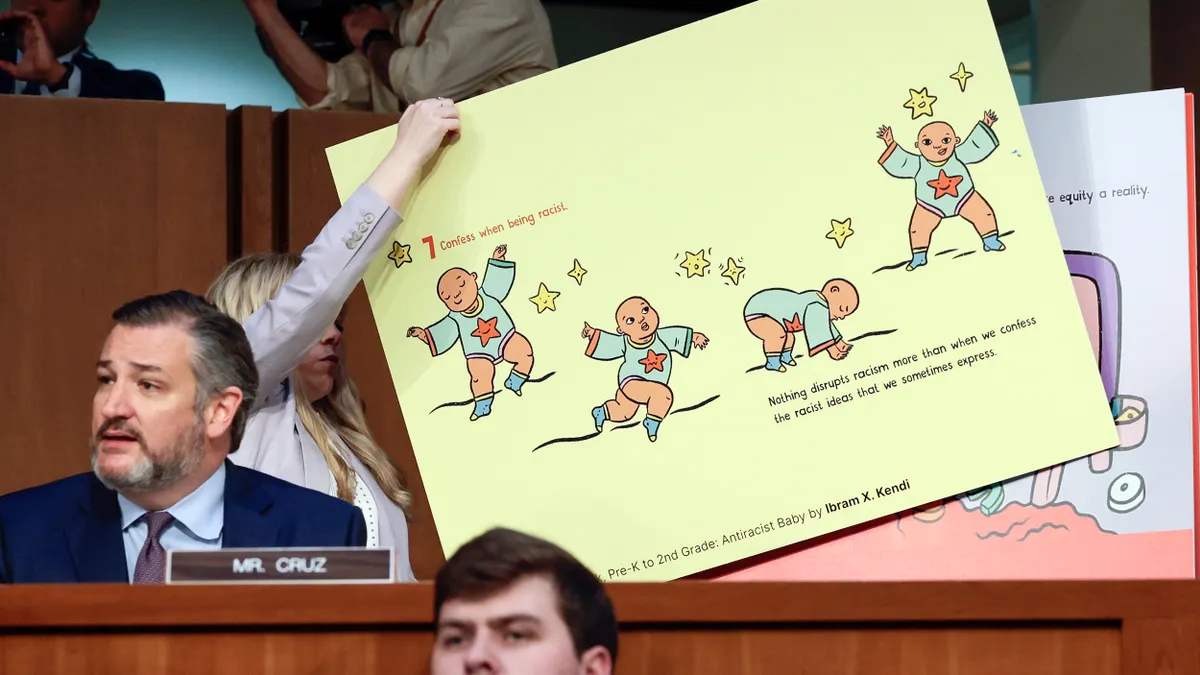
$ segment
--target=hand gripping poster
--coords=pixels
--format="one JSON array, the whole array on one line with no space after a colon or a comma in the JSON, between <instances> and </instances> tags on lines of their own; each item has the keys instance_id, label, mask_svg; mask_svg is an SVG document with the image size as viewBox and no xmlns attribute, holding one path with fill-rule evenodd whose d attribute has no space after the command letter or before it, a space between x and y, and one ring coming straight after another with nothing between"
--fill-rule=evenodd
<instances>
[{"instance_id":1,"label":"hand gripping poster","mask_svg":"<svg viewBox=\"0 0 1200 675\"><path fill-rule=\"evenodd\" d=\"M725 580L991 580L1018 579L1192 579L1195 573L1195 477L1197 440L1195 235L1194 164L1191 97L1179 89L1025 106L1022 110L1064 250L1064 255L1118 437L1115 446L1069 462L1053 464L1017 478L980 486L835 536L704 574ZM1008 418L1018 425L1023 411L1037 402L1033 388L1007 404ZM1153 143L1133 142L1146 128L1155 129ZM1021 444L1039 444L1039 433L1031 428Z\"/></svg>"},{"instance_id":2,"label":"hand gripping poster","mask_svg":"<svg viewBox=\"0 0 1200 675\"><path fill-rule=\"evenodd\" d=\"M922 9L948 27L936 40L897 38L913 16L904 3L760 1L461 103L463 138L443 151L404 209L405 220L364 280L442 544L448 553L489 526L509 526L557 541L609 582L675 579L1109 448L1118 441L1110 410L986 1L936 0ZM327 149L337 192L345 201L395 141L394 126Z\"/></svg>"}]
</instances>

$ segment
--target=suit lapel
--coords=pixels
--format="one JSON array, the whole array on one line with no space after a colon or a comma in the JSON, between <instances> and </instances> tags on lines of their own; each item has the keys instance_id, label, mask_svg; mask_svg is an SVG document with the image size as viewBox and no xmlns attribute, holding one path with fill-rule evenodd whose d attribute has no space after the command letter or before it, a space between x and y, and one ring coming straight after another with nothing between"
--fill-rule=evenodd
<instances>
[{"instance_id":1,"label":"suit lapel","mask_svg":"<svg viewBox=\"0 0 1200 675\"><path fill-rule=\"evenodd\" d=\"M268 514L274 500L256 482L252 471L237 466L227 460L222 548L257 548L278 546L279 524Z\"/></svg>"},{"instance_id":2,"label":"suit lapel","mask_svg":"<svg viewBox=\"0 0 1200 675\"><path fill-rule=\"evenodd\" d=\"M94 78L91 72L91 67L95 59L87 52L86 47L80 51L70 60L80 72L82 77L81 82L80 98L89 98L92 90L92 86Z\"/></svg>"},{"instance_id":3,"label":"suit lapel","mask_svg":"<svg viewBox=\"0 0 1200 675\"><path fill-rule=\"evenodd\" d=\"M115 492L109 490L93 477L90 481L88 494L80 504L82 513L80 518L71 521L65 530L78 581L84 583L129 583L129 576L121 527L121 514Z\"/></svg>"}]
</instances>

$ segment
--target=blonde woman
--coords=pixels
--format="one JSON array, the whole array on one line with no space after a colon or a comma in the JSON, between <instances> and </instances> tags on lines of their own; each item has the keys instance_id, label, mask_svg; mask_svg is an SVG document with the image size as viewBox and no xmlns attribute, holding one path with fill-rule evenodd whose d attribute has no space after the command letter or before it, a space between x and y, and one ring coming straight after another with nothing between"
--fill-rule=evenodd
<instances>
[{"instance_id":1,"label":"blonde woman","mask_svg":"<svg viewBox=\"0 0 1200 675\"><path fill-rule=\"evenodd\" d=\"M401 220L400 209L409 189L434 151L459 133L458 109L447 98L419 102L406 110L398 124L395 144L365 183L356 190L302 254L254 254L228 265L209 289L209 299L245 326L259 371L261 397L253 409L240 447L230 457L233 462L352 502L363 511L368 530L368 545L395 548L400 581L414 581L408 554L407 508L412 500L396 468L370 435L357 393L342 364L341 321L343 305L379 251L388 245Z\"/></svg>"}]
</instances>

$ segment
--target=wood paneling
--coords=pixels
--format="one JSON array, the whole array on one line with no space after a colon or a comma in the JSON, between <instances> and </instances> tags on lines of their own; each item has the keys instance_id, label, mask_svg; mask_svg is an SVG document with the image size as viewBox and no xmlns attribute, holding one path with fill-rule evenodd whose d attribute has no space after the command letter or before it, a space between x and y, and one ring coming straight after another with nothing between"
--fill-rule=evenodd
<instances>
[{"instance_id":1,"label":"wood paneling","mask_svg":"<svg viewBox=\"0 0 1200 675\"><path fill-rule=\"evenodd\" d=\"M269 675L370 675L376 673L418 675L425 672L431 639L428 633L330 630L330 626L282 633L270 630L236 633L187 632L167 633L152 631L122 634L10 635L0 636L0 672L24 675Z\"/></svg>"},{"instance_id":2,"label":"wood paneling","mask_svg":"<svg viewBox=\"0 0 1200 675\"><path fill-rule=\"evenodd\" d=\"M1195 617L1177 618L1131 619L1122 624L1122 673L1129 673L1161 675L1180 673L1200 673L1200 624Z\"/></svg>"},{"instance_id":3,"label":"wood paneling","mask_svg":"<svg viewBox=\"0 0 1200 675\"><path fill-rule=\"evenodd\" d=\"M229 259L234 259L248 253L278 250L282 246L283 214L279 203L283 195L282 178L276 180L276 171L280 169L276 151L274 126L278 116L267 107L243 106L229 112L228 143L230 150L229 176L230 180L229 203L231 218Z\"/></svg>"},{"instance_id":4,"label":"wood paneling","mask_svg":"<svg viewBox=\"0 0 1200 675\"><path fill-rule=\"evenodd\" d=\"M1118 629L1030 628L993 629L943 629L725 630L697 631L659 630L626 632L621 639L617 675L987 675L1119 675L1123 673L1185 674L1186 670L1121 670ZM229 675L363 675L388 674L419 675L427 672L431 633L402 630L340 631L327 625L284 632L270 630L230 633L152 631L126 634L0 635L0 672L28 675Z\"/></svg>"},{"instance_id":5,"label":"wood paneling","mask_svg":"<svg viewBox=\"0 0 1200 675\"><path fill-rule=\"evenodd\" d=\"M410 561L417 579L431 579L445 559L429 508L420 476L364 286L360 283L348 302L345 341L349 372L359 387L372 433L404 472L415 501L410 522ZM325 148L396 123L397 117L358 113L292 111L283 114L281 133L286 172L285 218L288 250L299 252L312 241L340 205L325 154Z\"/></svg>"},{"instance_id":6,"label":"wood paneling","mask_svg":"<svg viewBox=\"0 0 1200 675\"><path fill-rule=\"evenodd\" d=\"M0 96L0 130L6 159L0 167L0 289L5 340L5 372L0 378L0 428L5 429L0 447L0 494L88 470L91 401L95 386L95 362L110 326L110 313L122 303L142 295L183 287L201 293L226 260L227 244L226 110L221 106Z\"/></svg>"},{"instance_id":7,"label":"wood paneling","mask_svg":"<svg viewBox=\"0 0 1200 675\"><path fill-rule=\"evenodd\" d=\"M622 628L617 672L623 675L792 675L799 673L854 675L1118 675L1194 675L1200 662L1200 586L1192 582L948 583L796 584L677 582L664 584L608 584ZM424 673L431 641L432 587L421 584L378 587L233 587L29 586L0 588L0 672L117 674L284 673Z\"/></svg>"},{"instance_id":8,"label":"wood paneling","mask_svg":"<svg viewBox=\"0 0 1200 675\"><path fill-rule=\"evenodd\" d=\"M1200 4L1193 2L1179 2L1175 0L1150 0L1151 64L1152 89L1164 89L1181 87L1192 93L1200 92L1200 61L1197 57L1195 36L1200 32Z\"/></svg>"}]
</instances>

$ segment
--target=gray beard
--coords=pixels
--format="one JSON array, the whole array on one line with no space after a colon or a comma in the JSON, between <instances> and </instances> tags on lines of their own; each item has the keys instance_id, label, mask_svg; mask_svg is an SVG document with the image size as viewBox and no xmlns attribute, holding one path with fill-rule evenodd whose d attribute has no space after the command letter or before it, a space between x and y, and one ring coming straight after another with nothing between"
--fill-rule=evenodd
<instances>
[{"instance_id":1,"label":"gray beard","mask_svg":"<svg viewBox=\"0 0 1200 675\"><path fill-rule=\"evenodd\" d=\"M203 458L204 450L202 420L197 420L195 425L179 437L164 451L151 452L142 440L137 440L142 452L136 464L126 474L118 476L105 474L100 468L98 462L98 439L93 436L90 443L93 474L108 488L121 493L144 493L157 491L172 487L195 470Z\"/></svg>"}]
</instances>

